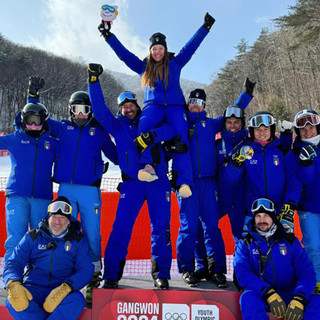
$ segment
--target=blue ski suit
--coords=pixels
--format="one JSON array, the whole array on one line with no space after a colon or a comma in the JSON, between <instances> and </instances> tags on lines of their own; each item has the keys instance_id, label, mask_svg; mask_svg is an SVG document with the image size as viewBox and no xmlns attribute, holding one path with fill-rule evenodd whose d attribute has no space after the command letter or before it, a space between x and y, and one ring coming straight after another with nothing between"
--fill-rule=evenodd
<instances>
[{"instance_id":1,"label":"blue ski suit","mask_svg":"<svg viewBox=\"0 0 320 320\"><path fill-rule=\"evenodd\" d=\"M112 142L109 135L99 124L95 118L91 118L83 127L78 126L75 122L66 120L61 121L49 120L48 123L52 131L52 135L58 138L60 142L60 150L54 173L54 181L59 183L59 187L58 196L64 196L68 198L73 209L72 214L77 220L79 212L83 230L88 240L92 260L95 266L95 271L101 271L101 241L100 228L101 204L102 206L100 185L104 167L101 152L116 165L117 163L117 152L116 147ZM38 102L40 98L27 98L32 102Z\"/></svg>"},{"instance_id":2,"label":"blue ski suit","mask_svg":"<svg viewBox=\"0 0 320 320\"><path fill-rule=\"evenodd\" d=\"M51 136L50 129L38 138L34 138L28 135L21 127L21 113L18 113L15 119L15 133L0 137L0 149L10 151L11 169L5 193L7 198L6 201L6 217L7 239L5 243L5 247L7 251L5 255L5 261L9 258L14 248L19 242L28 230L28 224L32 229L37 227L41 219L44 219L49 204L53 196L51 179L53 166L58 150L58 141Z\"/></svg>"},{"instance_id":3,"label":"blue ski suit","mask_svg":"<svg viewBox=\"0 0 320 320\"><path fill-rule=\"evenodd\" d=\"M250 214L253 201L259 198L266 197L272 200L276 206L276 212L279 214L283 204L288 203L297 204L301 191L301 186L293 169L289 164L281 146L279 138L275 137L274 141L264 146L256 142L247 141L244 145L249 145L253 148L254 152L252 159L244 161L244 164L240 167L234 166L232 162L226 167L226 178L232 183L240 184L243 178L245 178L244 186L246 186L247 190L246 209Z\"/></svg>"},{"instance_id":4,"label":"blue ski suit","mask_svg":"<svg viewBox=\"0 0 320 320\"><path fill-rule=\"evenodd\" d=\"M188 62L208 33L208 32L202 25L199 29L177 55L170 54L168 83L161 79L156 80L154 84L154 88L145 87L144 108L139 124L139 133L145 133L158 126L164 122L169 124L175 129L175 136L181 135L181 141L188 144L188 125L186 119L184 106L185 102L184 96L180 84L180 75L182 69ZM142 76L145 72L148 60L147 59L141 60L125 48L116 37L117 36L111 35L107 42L122 61L133 71ZM177 153L173 154L173 170L178 171L178 176L177 185L186 184L193 185L191 163L189 151L185 153ZM145 150L140 161L143 163L152 163L152 161L149 150Z\"/></svg>"},{"instance_id":5,"label":"blue ski suit","mask_svg":"<svg viewBox=\"0 0 320 320\"><path fill-rule=\"evenodd\" d=\"M233 236L236 241L241 238L245 216L246 185L243 182L233 183L229 181L225 175L225 171L231 159L232 153L242 147L248 135L247 129L243 129L237 132L230 132L224 129L221 132L221 139L217 140L217 146L218 184L218 198L220 218L227 214L229 217Z\"/></svg>"},{"instance_id":6,"label":"blue ski suit","mask_svg":"<svg viewBox=\"0 0 320 320\"><path fill-rule=\"evenodd\" d=\"M10 313L15 319L28 320L37 320L48 319L52 320L77 319L80 315L85 305L85 300L82 294L79 290L87 284L91 280L94 271L94 267L91 261L87 241L80 229L80 224L76 221L72 221L67 234L62 239L52 237L48 228L47 220L44 220L39 226L39 228L27 232L6 263L4 269L3 276L3 280L6 286L9 281L16 280L21 281L22 285L29 290L33 297L29 302L28 308L20 312L15 311L8 300L6 300L6 306ZM52 290L61 285L62 283L66 283L72 288L72 292L67 295L53 312L49 315L43 310L42 306L46 298ZM28 268L24 274L24 267Z\"/></svg>"},{"instance_id":7,"label":"blue ski suit","mask_svg":"<svg viewBox=\"0 0 320 320\"><path fill-rule=\"evenodd\" d=\"M299 155L302 148L310 144L302 141L298 136L294 142L292 151L288 155L291 169L295 171L302 186L302 192L299 201L298 208L298 212L301 230L303 235L302 242L309 257L312 262L315 269L317 282L320 282L320 201L319 197L320 193L319 177L320 173L320 156L319 145L313 147L317 155L308 165L304 165L300 160Z\"/></svg>"},{"instance_id":8,"label":"blue ski suit","mask_svg":"<svg viewBox=\"0 0 320 320\"><path fill-rule=\"evenodd\" d=\"M120 186L120 197L112 232L111 232L105 252L104 263L104 279L121 279L133 227L138 214L145 200L148 204L151 226L151 235L152 274L154 278L170 278L170 271L172 256L172 250L170 236L170 220L171 188L167 176L167 165L162 151L160 150L160 164L155 167L156 173L160 178L152 182L142 182L137 179L138 172L142 167L140 160L140 154L132 141L138 136L138 125L140 114L138 113L134 120L130 120L129 118L118 113L115 118L105 104L103 94L101 88L100 83L89 84L89 93L94 114L103 127L114 137L117 146L119 161L119 165L122 172L123 183ZM156 142L167 140L173 138L173 130L167 125L155 130L157 134Z\"/></svg>"},{"instance_id":9,"label":"blue ski suit","mask_svg":"<svg viewBox=\"0 0 320 320\"><path fill-rule=\"evenodd\" d=\"M295 294L299 294L307 299L308 303L305 309L303 320L319 319L320 305L320 295L312 295L316 283L314 270L310 261L307 256L298 239L293 236L284 235L284 231L279 224L278 229L273 236L267 239L259 235L255 230L252 219L248 226L248 235L243 239L239 241L236 249L234 263L235 272L240 286L245 289L240 298L240 304L243 320L269 319L267 312L269 312L268 304L263 298L264 293L273 288L288 305ZM268 256L268 260L262 268L259 262L261 254ZM281 235L277 232L282 229ZM269 254L266 253L272 248Z\"/></svg>"},{"instance_id":10,"label":"blue ski suit","mask_svg":"<svg viewBox=\"0 0 320 320\"><path fill-rule=\"evenodd\" d=\"M215 177L216 171L216 162L215 135L221 131L223 123L222 116L215 119L205 117L207 112L203 111L201 113L187 112L190 134L190 151L192 162L194 186L192 190L193 194L188 198L180 199L181 203L180 213L179 215L181 224L177 242L177 259L179 272L190 271L194 271L194 254L198 232L198 226L199 218L202 226L207 256L215 261L216 271L226 273L226 261L224 244L218 224L219 217L218 214L217 189Z\"/></svg>"},{"instance_id":11,"label":"blue ski suit","mask_svg":"<svg viewBox=\"0 0 320 320\"><path fill-rule=\"evenodd\" d=\"M196 256L198 269L204 268L207 263L207 258L215 264L215 272L226 273L226 260L224 243L222 238L221 231L218 226L219 218L218 201L217 203L218 194L216 178L217 170L217 155L215 138L216 134L222 130L223 126L223 118L219 117L214 119L206 117L206 111L200 113L188 112L187 114L189 126L190 151L192 163L194 186L192 191L194 195L185 199L181 199L180 220L181 224L177 242L177 256L179 271L183 273L183 270L190 271L194 271L194 256ZM244 91L239 97L235 104L244 109L245 109L253 98ZM197 250L195 254L195 246Z\"/></svg>"}]
</instances>

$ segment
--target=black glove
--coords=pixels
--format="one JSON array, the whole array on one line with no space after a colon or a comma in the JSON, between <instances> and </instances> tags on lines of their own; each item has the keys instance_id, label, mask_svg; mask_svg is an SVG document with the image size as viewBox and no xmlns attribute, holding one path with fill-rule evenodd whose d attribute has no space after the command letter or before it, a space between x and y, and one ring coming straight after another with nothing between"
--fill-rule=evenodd
<instances>
[{"instance_id":1,"label":"black glove","mask_svg":"<svg viewBox=\"0 0 320 320\"><path fill-rule=\"evenodd\" d=\"M296 205L292 203L287 203L283 205L278 219L284 228L287 234L288 233L294 233L294 214L296 209Z\"/></svg>"},{"instance_id":2,"label":"black glove","mask_svg":"<svg viewBox=\"0 0 320 320\"><path fill-rule=\"evenodd\" d=\"M98 77L103 73L103 69L102 65L93 63L89 63L91 64L88 64L88 82L91 83L99 82L99 78Z\"/></svg>"},{"instance_id":3,"label":"black glove","mask_svg":"<svg viewBox=\"0 0 320 320\"><path fill-rule=\"evenodd\" d=\"M244 91L252 97L253 97L253 93L256 82L251 82L248 77L245 79L244 86Z\"/></svg>"},{"instance_id":4,"label":"black glove","mask_svg":"<svg viewBox=\"0 0 320 320\"><path fill-rule=\"evenodd\" d=\"M107 29L105 28L105 24L103 20L102 21L98 26L98 29L103 37L107 41L112 34L110 31L111 27L111 26L110 24L109 29Z\"/></svg>"},{"instance_id":5,"label":"black glove","mask_svg":"<svg viewBox=\"0 0 320 320\"><path fill-rule=\"evenodd\" d=\"M303 319L304 309L305 306L307 301L306 302L306 298L299 295L295 295L289 304L285 315L285 320L299 320Z\"/></svg>"},{"instance_id":6,"label":"black glove","mask_svg":"<svg viewBox=\"0 0 320 320\"><path fill-rule=\"evenodd\" d=\"M105 162L103 168L103 174L107 172L109 168L109 162Z\"/></svg>"},{"instance_id":7,"label":"black glove","mask_svg":"<svg viewBox=\"0 0 320 320\"><path fill-rule=\"evenodd\" d=\"M40 93L39 90L43 88L45 84L45 83L44 79L38 76L31 76L30 78L29 76L28 89L28 95L31 97L39 97Z\"/></svg>"},{"instance_id":8,"label":"black glove","mask_svg":"<svg viewBox=\"0 0 320 320\"><path fill-rule=\"evenodd\" d=\"M178 172L174 170L171 170L168 174L168 178L170 182L172 192L175 192L179 189L177 185Z\"/></svg>"},{"instance_id":9,"label":"black glove","mask_svg":"<svg viewBox=\"0 0 320 320\"><path fill-rule=\"evenodd\" d=\"M313 161L313 160L317 155L316 151L314 149L311 145L306 145L308 146L303 147L300 152L299 159L300 157L300 164L303 166L308 166L312 165Z\"/></svg>"},{"instance_id":10,"label":"black glove","mask_svg":"<svg viewBox=\"0 0 320 320\"><path fill-rule=\"evenodd\" d=\"M154 132L147 132L145 133L141 133L134 141L134 143L137 148L139 152L143 152L148 146L154 142L155 134Z\"/></svg>"},{"instance_id":11,"label":"black glove","mask_svg":"<svg viewBox=\"0 0 320 320\"><path fill-rule=\"evenodd\" d=\"M280 318L284 317L286 310L286 305L284 301L282 299L275 291L273 288L269 288L271 289L267 289L263 296L267 303L269 304L271 313L275 316L275 317Z\"/></svg>"},{"instance_id":12,"label":"black glove","mask_svg":"<svg viewBox=\"0 0 320 320\"><path fill-rule=\"evenodd\" d=\"M180 141L181 137L181 135L179 135L174 138L174 139L167 141L163 143L163 148L166 152L175 153L184 153L188 151L188 145L185 143Z\"/></svg>"},{"instance_id":13,"label":"black glove","mask_svg":"<svg viewBox=\"0 0 320 320\"><path fill-rule=\"evenodd\" d=\"M203 25L209 32L212 26L215 22L215 19L207 12L204 18L204 22Z\"/></svg>"}]
</instances>

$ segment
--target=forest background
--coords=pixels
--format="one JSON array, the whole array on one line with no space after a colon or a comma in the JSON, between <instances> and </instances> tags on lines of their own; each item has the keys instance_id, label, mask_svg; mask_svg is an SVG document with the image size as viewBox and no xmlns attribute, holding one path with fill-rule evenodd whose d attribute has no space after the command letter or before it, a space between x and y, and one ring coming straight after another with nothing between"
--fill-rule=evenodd
<instances>
[{"instance_id":1,"label":"forest background","mask_svg":"<svg viewBox=\"0 0 320 320\"><path fill-rule=\"evenodd\" d=\"M261 30L260 35L250 47L246 39L241 39L239 43L235 45L237 52L236 56L230 60L216 73L212 75L212 82L206 86L202 84L185 80L181 82L185 94L196 87L204 87L207 94L207 104L206 109L208 116L213 117L221 115L226 107L233 104L242 90L244 79L248 77L257 83L249 113L262 110L268 110L274 113L275 117L280 120L292 120L298 110L311 108L319 111L320 105L320 0L297 0L295 5L290 7L290 12L286 15L274 19L275 29L271 31L265 28ZM0 32L0 132L8 133L13 131L12 125L15 115L26 103L26 90L29 76L36 74L44 78L46 83L45 87L42 92L41 99L53 117L59 119L68 117L68 100L72 92L79 90L86 90L87 86L86 81L87 76L86 65L80 58L76 60L58 56L35 48L18 45L7 39ZM124 90L130 90L138 93L139 103L143 102L143 91L138 77L107 71L102 75L101 81L107 105L116 113L117 109L115 101L119 93Z\"/></svg>"}]
</instances>

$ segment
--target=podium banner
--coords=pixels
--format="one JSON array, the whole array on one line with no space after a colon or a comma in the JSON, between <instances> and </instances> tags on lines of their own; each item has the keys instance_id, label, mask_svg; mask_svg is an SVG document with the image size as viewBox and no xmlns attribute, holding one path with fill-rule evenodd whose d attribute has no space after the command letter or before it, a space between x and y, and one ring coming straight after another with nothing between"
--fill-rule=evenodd
<instances>
[{"instance_id":1,"label":"podium banner","mask_svg":"<svg viewBox=\"0 0 320 320\"><path fill-rule=\"evenodd\" d=\"M240 294L238 292L218 291L182 290L157 290L121 289L99 289L94 291L93 296L92 320L100 320L104 319L113 320L222 320L226 319L231 320L237 320L241 319L241 315L238 302Z\"/></svg>"}]
</instances>

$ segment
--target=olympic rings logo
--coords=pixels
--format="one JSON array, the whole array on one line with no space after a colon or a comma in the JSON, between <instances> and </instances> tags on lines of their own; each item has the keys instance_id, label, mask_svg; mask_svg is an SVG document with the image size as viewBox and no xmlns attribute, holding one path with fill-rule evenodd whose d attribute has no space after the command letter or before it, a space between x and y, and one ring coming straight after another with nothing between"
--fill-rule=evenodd
<instances>
[{"instance_id":1,"label":"olympic rings logo","mask_svg":"<svg viewBox=\"0 0 320 320\"><path fill-rule=\"evenodd\" d=\"M187 315L184 313L178 314L180 313L173 313L167 312L165 315L165 319L168 320L187 320Z\"/></svg>"}]
</instances>

